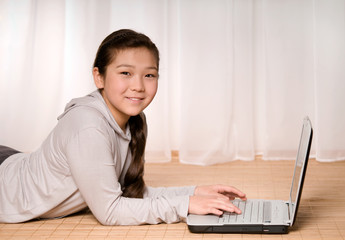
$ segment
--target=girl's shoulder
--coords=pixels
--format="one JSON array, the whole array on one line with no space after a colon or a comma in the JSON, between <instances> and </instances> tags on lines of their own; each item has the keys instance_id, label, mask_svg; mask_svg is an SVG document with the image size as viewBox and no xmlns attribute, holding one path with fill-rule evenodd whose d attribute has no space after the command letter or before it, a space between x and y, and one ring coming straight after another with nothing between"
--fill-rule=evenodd
<instances>
[{"instance_id":1,"label":"girl's shoulder","mask_svg":"<svg viewBox=\"0 0 345 240\"><path fill-rule=\"evenodd\" d=\"M55 129L55 133L63 135L66 137L75 135L87 129L91 129L105 133L111 133L112 131L110 126L107 120L101 112L94 108L87 106L79 106L67 112L64 116L60 118L57 125Z\"/></svg>"},{"instance_id":2,"label":"girl's shoulder","mask_svg":"<svg viewBox=\"0 0 345 240\"><path fill-rule=\"evenodd\" d=\"M74 108L67 113L61 118L60 117L59 122L66 122L67 124L71 124L75 125L88 127L89 126L98 126L103 123L107 122L106 118L102 112L95 108L88 106L79 106L75 108Z\"/></svg>"},{"instance_id":3,"label":"girl's shoulder","mask_svg":"<svg viewBox=\"0 0 345 240\"><path fill-rule=\"evenodd\" d=\"M82 127L96 127L104 124L110 126L115 129L115 130L119 128L99 91L95 91L85 96L80 98L72 99L66 106L65 110L58 118L59 122L75 125L79 128Z\"/></svg>"}]
</instances>

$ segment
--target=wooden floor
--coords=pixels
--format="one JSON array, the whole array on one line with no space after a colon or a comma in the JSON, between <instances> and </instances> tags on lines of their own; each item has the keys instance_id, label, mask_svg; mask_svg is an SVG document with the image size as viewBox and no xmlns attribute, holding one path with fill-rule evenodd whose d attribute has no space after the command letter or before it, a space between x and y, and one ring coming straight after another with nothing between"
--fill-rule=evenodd
<instances>
[{"instance_id":1,"label":"wooden floor","mask_svg":"<svg viewBox=\"0 0 345 240\"><path fill-rule=\"evenodd\" d=\"M295 225L288 234L280 235L238 234L196 234L190 233L185 223L136 226L101 226L89 212L60 219L44 221L36 221L20 224L0 224L0 239L126 239L250 239L308 239L312 240L319 239L345 239L345 161L333 163L320 163L311 159L308 167L300 209ZM262 161L259 156L255 161L249 162L237 161L229 163L203 167L180 164L176 159L169 163L146 163L146 184L153 186L170 186L223 183L233 185L246 192L249 198L288 199L293 168L293 161Z\"/></svg>"}]
</instances>

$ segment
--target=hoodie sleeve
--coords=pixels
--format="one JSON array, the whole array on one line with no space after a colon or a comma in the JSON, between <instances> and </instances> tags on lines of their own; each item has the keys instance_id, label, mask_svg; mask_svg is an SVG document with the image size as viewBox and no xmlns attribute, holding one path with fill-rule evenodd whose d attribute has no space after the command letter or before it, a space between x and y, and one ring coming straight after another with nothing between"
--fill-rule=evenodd
<instances>
[{"instance_id":1,"label":"hoodie sleeve","mask_svg":"<svg viewBox=\"0 0 345 240\"><path fill-rule=\"evenodd\" d=\"M104 225L125 225L154 224L162 222L171 223L180 221L185 219L188 211L189 199L188 195L169 194L141 199L134 199L122 197L122 193L117 169L118 167L111 150L112 146L108 132L100 127L90 127L79 131L69 141L66 145L66 156L68 160L73 178L86 203L99 222Z\"/></svg>"},{"instance_id":2,"label":"hoodie sleeve","mask_svg":"<svg viewBox=\"0 0 345 240\"><path fill-rule=\"evenodd\" d=\"M177 187L151 187L147 186L144 195L144 197L148 197L155 198L162 196L170 197L181 196L194 196L195 186Z\"/></svg>"}]
</instances>

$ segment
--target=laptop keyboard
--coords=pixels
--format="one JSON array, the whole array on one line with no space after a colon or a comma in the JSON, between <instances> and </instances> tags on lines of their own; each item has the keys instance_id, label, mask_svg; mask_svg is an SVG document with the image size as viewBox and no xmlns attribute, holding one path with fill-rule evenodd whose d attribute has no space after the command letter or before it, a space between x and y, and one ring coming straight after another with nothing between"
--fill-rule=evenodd
<instances>
[{"instance_id":1,"label":"laptop keyboard","mask_svg":"<svg viewBox=\"0 0 345 240\"><path fill-rule=\"evenodd\" d=\"M271 221L271 202L265 201L253 201L249 200L245 201L237 200L233 200L233 204L239 208L242 212L240 215L235 213L225 212L219 219L219 223L270 223Z\"/></svg>"}]
</instances>

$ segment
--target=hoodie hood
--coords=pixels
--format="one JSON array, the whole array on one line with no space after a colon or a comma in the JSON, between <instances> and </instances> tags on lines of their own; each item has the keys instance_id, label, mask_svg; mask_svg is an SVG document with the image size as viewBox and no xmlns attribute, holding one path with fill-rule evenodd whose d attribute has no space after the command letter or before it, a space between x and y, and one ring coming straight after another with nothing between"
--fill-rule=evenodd
<instances>
[{"instance_id":1,"label":"hoodie hood","mask_svg":"<svg viewBox=\"0 0 345 240\"><path fill-rule=\"evenodd\" d=\"M90 107L95 109L101 113L105 118L108 122L110 126L114 129L115 132L124 138L130 140L131 137L130 134L129 126L127 125L126 129L126 133L124 133L117 123L112 115L101 94L98 89L95 91L83 97L72 99L66 106L64 111L57 119L59 120L63 118L68 112L74 109L82 106L83 107Z\"/></svg>"}]
</instances>

